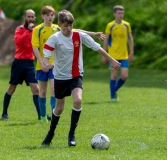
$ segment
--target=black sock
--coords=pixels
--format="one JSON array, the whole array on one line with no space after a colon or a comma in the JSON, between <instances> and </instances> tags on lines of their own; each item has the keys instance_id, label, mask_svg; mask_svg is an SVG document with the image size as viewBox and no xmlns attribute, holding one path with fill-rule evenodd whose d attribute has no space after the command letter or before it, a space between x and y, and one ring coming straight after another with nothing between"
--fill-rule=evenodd
<instances>
[{"instance_id":1,"label":"black sock","mask_svg":"<svg viewBox=\"0 0 167 160\"><path fill-rule=\"evenodd\" d=\"M38 98L40 96L36 95L33 95L33 101L36 108L36 109L38 116L38 121L40 118L40 112Z\"/></svg>"},{"instance_id":2,"label":"black sock","mask_svg":"<svg viewBox=\"0 0 167 160\"><path fill-rule=\"evenodd\" d=\"M10 95L6 92L4 96L3 107L3 111L2 115L7 115L7 112L10 101L11 97L11 95Z\"/></svg>"},{"instance_id":3,"label":"black sock","mask_svg":"<svg viewBox=\"0 0 167 160\"><path fill-rule=\"evenodd\" d=\"M72 135L70 136L74 135L76 127L77 127L80 115L81 111L82 110L78 111L75 111L73 108L71 116L71 123L70 128L69 135Z\"/></svg>"},{"instance_id":4,"label":"black sock","mask_svg":"<svg viewBox=\"0 0 167 160\"><path fill-rule=\"evenodd\" d=\"M59 121L60 116L56 116L53 114L52 113L52 118L50 126L50 132L54 132Z\"/></svg>"}]
</instances>

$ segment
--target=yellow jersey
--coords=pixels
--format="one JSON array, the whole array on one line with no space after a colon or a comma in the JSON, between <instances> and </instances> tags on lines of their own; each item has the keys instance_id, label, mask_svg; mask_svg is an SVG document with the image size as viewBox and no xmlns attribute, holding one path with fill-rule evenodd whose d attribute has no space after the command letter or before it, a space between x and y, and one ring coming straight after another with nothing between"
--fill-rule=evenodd
<instances>
[{"instance_id":1,"label":"yellow jersey","mask_svg":"<svg viewBox=\"0 0 167 160\"><path fill-rule=\"evenodd\" d=\"M60 31L60 27L58 25L54 24L53 24L50 26L44 26L43 22L42 24L41 24L37 26L33 29L32 37L31 41L32 45L33 48L37 47L39 49L40 55L43 58L44 57L43 50L45 44L48 38L53 34L59 31ZM38 60L37 59L36 66L36 70L41 70L42 68ZM53 55L55 54L52 54L52 56L49 60L50 63L53 63L53 57L54 59Z\"/></svg>"},{"instance_id":2,"label":"yellow jersey","mask_svg":"<svg viewBox=\"0 0 167 160\"><path fill-rule=\"evenodd\" d=\"M113 58L117 60L121 60L128 59L128 46L127 48L128 40L128 34L132 32L131 27L129 23L123 20L122 19L122 23L119 24L115 22L115 20L109 23L108 23L106 28L105 33L109 35L108 46L108 52Z\"/></svg>"}]
</instances>

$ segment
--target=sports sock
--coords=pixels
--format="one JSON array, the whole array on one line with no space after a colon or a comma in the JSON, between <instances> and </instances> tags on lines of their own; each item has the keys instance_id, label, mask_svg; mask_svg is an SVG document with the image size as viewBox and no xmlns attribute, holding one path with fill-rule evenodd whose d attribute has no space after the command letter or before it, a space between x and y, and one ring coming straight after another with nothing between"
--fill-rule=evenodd
<instances>
[{"instance_id":1,"label":"sports sock","mask_svg":"<svg viewBox=\"0 0 167 160\"><path fill-rule=\"evenodd\" d=\"M54 132L59 121L60 115L59 116L54 114L55 113L52 113L52 117L50 127L50 132ZM53 110L53 112L54 112L54 111Z\"/></svg>"},{"instance_id":2,"label":"sports sock","mask_svg":"<svg viewBox=\"0 0 167 160\"><path fill-rule=\"evenodd\" d=\"M51 111L51 115L53 111L56 106L56 98L51 96L50 99Z\"/></svg>"},{"instance_id":3,"label":"sports sock","mask_svg":"<svg viewBox=\"0 0 167 160\"><path fill-rule=\"evenodd\" d=\"M78 110L77 110L73 108L72 110L71 117L71 123L70 128L69 135L73 136L75 132L76 127L77 127L80 115L82 108Z\"/></svg>"},{"instance_id":4,"label":"sports sock","mask_svg":"<svg viewBox=\"0 0 167 160\"><path fill-rule=\"evenodd\" d=\"M38 121L40 118L40 114L39 101L38 100L39 96L37 95L33 95L33 101L36 108L36 109L38 116Z\"/></svg>"},{"instance_id":5,"label":"sports sock","mask_svg":"<svg viewBox=\"0 0 167 160\"><path fill-rule=\"evenodd\" d=\"M116 84L116 91L126 82L120 78L119 78Z\"/></svg>"},{"instance_id":6,"label":"sports sock","mask_svg":"<svg viewBox=\"0 0 167 160\"><path fill-rule=\"evenodd\" d=\"M6 92L4 96L3 106L3 110L2 115L7 115L7 112L9 104L10 103L11 95L10 95Z\"/></svg>"},{"instance_id":7,"label":"sports sock","mask_svg":"<svg viewBox=\"0 0 167 160\"><path fill-rule=\"evenodd\" d=\"M39 97L38 99L39 103L40 113L42 117L45 117L46 115L46 98L43 98Z\"/></svg>"},{"instance_id":8,"label":"sports sock","mask_svg":"<svg viewBox=\"0 0 167 160\"><path fill-rule=\"evenodd\" d=\"M110 97L112 98L116 98L116 80L112 80L111 78L110 83Z\"/></svg>"}]
</instances>

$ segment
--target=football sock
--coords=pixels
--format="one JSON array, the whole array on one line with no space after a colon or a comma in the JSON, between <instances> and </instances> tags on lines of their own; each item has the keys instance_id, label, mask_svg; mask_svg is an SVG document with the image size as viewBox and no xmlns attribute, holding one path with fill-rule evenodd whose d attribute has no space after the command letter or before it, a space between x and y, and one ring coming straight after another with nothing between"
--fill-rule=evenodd
<instances>
[{"instance_id":1,"label":"football sock","mask_svg":"<svg viewBox=\"0 0 167 160\"><path fill-rule=\"evenodd\" d=\"M110 83L110 97L112 98L116 98L116 80L112 80L111 78Z\"/></svg>"},{"instance_id":2,"label":"football sock","mask_svg":"<svg viewBox=\"0 0 167 160\"><path fill-rule=\"evenodd\" d=\"M54 114L55 113L52 113L52 117L50 127L50 132L54 132L59 121L60 115L59 116ZM54 111L53 110L53 112L54 112Z\"/></svg>"},{"instance_id":3,"label":"football sock","mask_svg":"<svg viewBox=\"0 0 167 160\"><path fill-rule=\"evenodd\" d=\"M10 95L6 92L4 96L3 107L3 111L2 115L7 115L7 112L10 101L11 97L11 95Z\"/></svg>"},{"instance_id":4,"label":"football sock","mask_svg":"<svg viewBox=\"0 0 167 160\"><path fill-rule=\"evenodd\" d=\"M53 111L53 110L56 106L56 98L51 96L50 99L51 111L51 115Z\"/></svg>"},{"instance_id":5,"label":"football sock","mask_svg":"<svg viewBox=\"0 0 167 160\"><path fill-rule=\"evenodd\" d=\"M116 84L116 91L126 82L120 78L119 78Z\"/></svg>"},{"instance_id":6,"label":"football sock","mask_svg":"<svg viewBox=\"0 0 167 160\"><path fill-rule=\"evenodd\" d=\"M78 110L77 110L73 108L72 110L71 117L71 123L70 128L69 135L73 136L75 132L76 127L77 127L80 115L82 108Z\"/></svg>"},{"instance_id":7,"label":"football sock","mask_svg":"<svg viewBox=\"0 0 167 160\"><path fill-rule=\"evenodd\" d=\"M40 111L42 117L45 117L46 115L46 98L42 98L40 97L38 98Z\"/></svg>"},{"instance_id":8,"label":"football sock","mask_svg":"<svg viewBox=\"0 0 167 160\"><path fill-rule=\"evenodd\" d=\"M40 113L39 104L38 97L40 96L36 95L33 95L33 101L36 108L37 113L38 115L38 119L40 119Z\"/></svg>"}]
</instances>

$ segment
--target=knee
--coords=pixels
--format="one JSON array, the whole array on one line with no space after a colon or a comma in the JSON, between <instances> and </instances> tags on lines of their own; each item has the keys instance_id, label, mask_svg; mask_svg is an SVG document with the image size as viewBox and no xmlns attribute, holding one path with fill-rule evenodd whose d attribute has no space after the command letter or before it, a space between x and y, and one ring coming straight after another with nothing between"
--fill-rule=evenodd
<instances>
[{"instance_id":1,"label":"knee","mask_svg":"<svg viewBox=\"0 0 167 160\"><path fill-rule=\"evenodd\" d=\"M64 108L64 106L60 106L58 104L54 110L54 113L58 115L59 115L63 112Z\"/></svg>"},{"instance_id":2,"label":"knee","mask_svg":"<svg viewBox=\"0 0 167 160\"><path fill-rule=\"evenodd\" d=\"M33 95L38 95L39 93L39 89L37 85L32 87L31 88Z\"/></svg>"},{"instance_id":3,"label":"knee","mask_svg":"<svg viewBox=\"0 0 167 160\"><path fill-rule=\"evenodd\" d=\"M128 77L128 75L124 75L120 78L124 81L126 81L126 80Z\"/></svg>"},{"instance_id":4,"label":"knee","mask_svg":"<svg viewBox=\"0 0 167 160\"><path fill-rule=\"evenodd\" d=\"M74 105L77 109L80 105L81 107L82 99L78 97L78 98L74 100ZM77 106L78 106L78 107L77 108Z\"/></svg>"},{"instance_id":5,"label":"knee","mask_svg":"<svg viewBox=\"0 0 167 160\"><path fill-rule=\"evenodd\" d=\"M44 89L40 89L40 96L45 97L46 96L46 92L48 92Z\"/></svg>"},{"instance_id":6,"label":"knee","mask_svg":"<svg viewBox=\"0 0 167 160\"><path fill-rule=\"evenodd\" d=\"M10 86L7 91L8 94L11 95L15 92L16 87L12 87Z\"/></svg>"}]
</instances>

